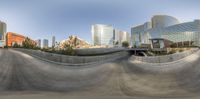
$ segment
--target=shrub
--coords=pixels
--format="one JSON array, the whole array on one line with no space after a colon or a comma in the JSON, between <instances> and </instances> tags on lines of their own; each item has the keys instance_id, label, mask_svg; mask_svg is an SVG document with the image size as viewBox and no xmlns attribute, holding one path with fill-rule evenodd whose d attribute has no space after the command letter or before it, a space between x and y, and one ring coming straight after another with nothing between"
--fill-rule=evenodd
<instances>
[{"instance_id":1,"label":"shrub","mask_svg":"<svg viewBox=\"0 0 200 99\"><path fill-rule=\"evenodd\" d=\"M36 45L32 40L27 37L22 43L22 46L23 48L32 49L36 47Z\"/></svg>"},{"instance_id":2,"label":"shrub","mask_svg":"<svg viewBox=\"0 0 200 99\"><path fill-rule=\"evenodd\" d=\"M181 49L180 48L179 52L183 52L185 50Z\"/></svg>"},{"instance_id":3,"label":"shrub","mask_svg":"<svg viewBox=\"0 0 200 99\"><path fill-rule=\"evenodd\" d=\"M67 44L65 44L63 49L56 50L53 48L44 48L40 50L42 51L52 53L60 54L67 55L76 55L75 51L72 46L71 46Z\"/></svg>"},{"instance_id":4,"label":"shrub","mask_svg":"<svg viewBox=\"0 0 200 99\"><path fill-rule=\"evenodd\" d=\"M129 47L129 45L128 41L124 41L123 43L122 41L122 47Z\"/></svg>"},{"instance_id":5,"label":"shrub","mask_svg":"<svg viewBox=\"0 0 200 99\"><path fill-rule=\"evenodd\" d=\"M18 45L20 44L14 43L15 44L11 47L16 48L20 48L22 46Z\"/></svg>"},{"instance_id":6,"label":"shrub","mask_svg":"<svg viewBox=\"0 0 200 99\"><path fill-rule=\"evenodd\" d=\"M176 50L172 50L167 54L173 54L177 52Z\"/></svg>"}]
</instances>

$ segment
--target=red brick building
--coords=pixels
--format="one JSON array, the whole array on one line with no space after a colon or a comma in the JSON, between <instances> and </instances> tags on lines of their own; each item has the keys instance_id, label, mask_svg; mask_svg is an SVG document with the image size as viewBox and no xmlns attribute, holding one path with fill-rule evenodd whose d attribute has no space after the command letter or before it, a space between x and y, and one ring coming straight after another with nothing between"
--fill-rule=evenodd
<instances>
[{"instance_id":1,"label":"red brick building","mask_svg":"<svg viewBox=\"0 0 200 99\"><path fill-rule=\"evenodd\" d=\"M27 38L24 36L16 33L10 32L9 31L6 35L6 44L8 47L12 47L15 43L22 46L22 42ZM33 39L32 42L36 44L36 43Z\"/></svg>"}]
</instances>

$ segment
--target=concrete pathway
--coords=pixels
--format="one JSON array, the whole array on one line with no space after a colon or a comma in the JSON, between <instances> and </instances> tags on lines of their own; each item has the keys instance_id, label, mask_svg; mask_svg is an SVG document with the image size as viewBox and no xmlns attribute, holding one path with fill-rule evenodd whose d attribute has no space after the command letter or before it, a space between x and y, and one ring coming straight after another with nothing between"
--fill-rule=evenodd
<instances>
[{"instance_id":1,"label":"concrete pathway","mask_svg":"<svg viewBox=\"0 0 200 99\"><path fill-rule=\"evenodd\" d=\"M167 98L174 99L200 99L200 61L199 57L195 59L187 61L183 61L178 63L171 63L169 67L173 67L179 65L179 69L172 70L163 72L159 72L160 68L157 70L146 69L138 65L128 61L128 59L120 60L113 62L102 64L96 64L85 66L65 66L46 62L35 58L29 55L14 50L0 49L0 99L42 99L103 99L163 99ZM199 56L199 53L195 54Z\"/></svg>"}]
</instances>

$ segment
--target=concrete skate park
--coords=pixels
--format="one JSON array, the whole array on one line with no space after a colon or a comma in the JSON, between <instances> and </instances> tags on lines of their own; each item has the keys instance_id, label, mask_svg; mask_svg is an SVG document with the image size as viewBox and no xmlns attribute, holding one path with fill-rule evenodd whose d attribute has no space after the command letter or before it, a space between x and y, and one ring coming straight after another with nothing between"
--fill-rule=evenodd
<instances>
[{"instance_id":1,"label":"concrete skate park","mask_svg":"<svg viewBox=\"0 0 200 99\"><path fill-rule=\"evenodd\" d=\"M70 56L56 55L39 51L20 49L0 49L0 58L1 56L0 65L0 91L1 89L0 98L3 99L11 99L9 98L22 99L59 99L104 99L163 99L167 98L172 99L200 99L200 86L200 51L196 49L171 55L158 57L141 57L133 56L124 51L116 51L110 54L94 56Z\"/></svg>"}]
</instances>

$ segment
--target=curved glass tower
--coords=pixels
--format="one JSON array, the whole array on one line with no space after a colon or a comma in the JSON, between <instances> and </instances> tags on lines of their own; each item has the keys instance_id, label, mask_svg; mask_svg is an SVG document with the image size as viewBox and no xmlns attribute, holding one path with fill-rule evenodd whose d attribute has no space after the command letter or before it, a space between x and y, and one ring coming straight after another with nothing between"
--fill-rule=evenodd
<instances>
[{"instance_id":1,"label":"curved glass tower","mask_svg":"<svg viewBox=\"0 0 200 99\"><path fill-rule=\"evenodd\" d=\"M171 16L163 15L156 15L154 16L153 16L151 20L152 22L152 28L162 28L177 24L180 22L175 18Z\"/></svg>"},{"instance_id":2,"label":"curved glass tower","mask_svg":"<svg viewBox=\"0 0 200 99\"><path fill-rule=\"evenodd\" d=\"M152 18L152 22L148 22L148 23L153 26L147 28L146 23L142 25L134 27L131 28L132 42L132 46L138 46L141 44L150 44L150 40L148 39L161 38L166 39L176 43L190 42L192 45L193 46L200 46L200 20L195 20L191 22L179 23L179 21L177 19L170 16L164 15L157 15Z\"/></svg>"}]
</instances>

